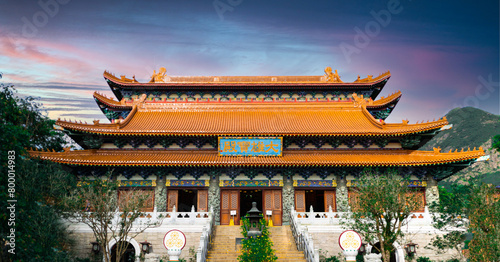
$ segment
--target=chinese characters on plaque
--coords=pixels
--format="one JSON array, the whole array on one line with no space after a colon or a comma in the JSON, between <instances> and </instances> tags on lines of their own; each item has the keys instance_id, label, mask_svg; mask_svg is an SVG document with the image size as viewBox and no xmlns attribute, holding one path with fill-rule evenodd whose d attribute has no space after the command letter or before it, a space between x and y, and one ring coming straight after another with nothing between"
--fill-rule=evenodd
<instances>
[{"instance_id":1,"label":"chinese characters on plaque","mask_svg":"<svg viewBox=\"0 0 500 262\"><path fill-rule=\"evenodd\" d=\"M220 156L282 156L282 137L219 137L219 146L218 150Z\"/></svg>"}]
</instances>

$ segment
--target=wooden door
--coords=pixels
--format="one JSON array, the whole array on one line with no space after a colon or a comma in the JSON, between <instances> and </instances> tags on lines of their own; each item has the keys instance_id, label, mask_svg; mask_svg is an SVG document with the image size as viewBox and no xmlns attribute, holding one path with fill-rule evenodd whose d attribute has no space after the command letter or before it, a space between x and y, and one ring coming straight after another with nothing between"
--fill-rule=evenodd
<instances>
[{"instance_id":1,"label":"wooden door","mask_svg":"<svg viewBox=\"0 0 500 262\"><path fill-rule=\"evenodd\" d=\"M197 212L208 212L208 190L198 190L197 201Z\"/></svg>"},{"instance_id":2,"label":"wooden door","mask_svg":"<svg viewBox=\"0 0 500 262\"><path fill-rule=\"evenodd\" d=\"M178 209L178 190L168 189L167 190L167 212L172 212L175 205L176 212Z\"/></svg>"},{"instance_id":3,"label":"wooden door","mask_svg":"<svg viewBox=\"0 0 500 262\"><path fill-rule=\"evenodd\" d=\"M306 212L306 209L305 204L306 206L305 199L305 190L295 190L295 211L298 212Z\"/></svg>"},{"instance_id":4,"label":"wooden door","mask_svg":"<svg viewBox=\"0 0 500 262\"><path fill-rule=\"evenodd\" d=\"M335 191L331 190L325 190L324 193L324 206L325 204L324 212L329 212L329 207L331 206L333 212L336 212L336 202Z\"/></svg>"},{"instance_id":5,"label":"wooden door","mask_svg":"<svg viewBox=\"0 0 500 262\"><path fill-rule=\"evenodd\" d=\"M273 225L276 226L281 226L282 224L282 191L279 189L275 190L264 190L263 207L263 213L267 221L268 216L266 214L268 210L272 211L272 215Z\"/></svg>"},{"instance_id":6,"label":"wooden door","mask_svg":"<svg viewBox=\"0 0 500 262\"><path fill-rule=\"evenodd\" d=\"M239 225L240 216L239 211L239 190L221 190L221 204L220 221L221 225L229 225L231 217L231 211L236 211L236 215L234 217L234 223L235 225Z\"/></svg>"},{"instance_id":7,"label":"wooden door","mask_svg":"<svg viewBox=\"0 0 500 262\"><path fill-rule=\"evenodd\" d=\"M352 211L357 211L359 208L358 193L356 189L354 188L349 188L348 191L348 199L349 205Z\"/></svg>"}]
</instances>

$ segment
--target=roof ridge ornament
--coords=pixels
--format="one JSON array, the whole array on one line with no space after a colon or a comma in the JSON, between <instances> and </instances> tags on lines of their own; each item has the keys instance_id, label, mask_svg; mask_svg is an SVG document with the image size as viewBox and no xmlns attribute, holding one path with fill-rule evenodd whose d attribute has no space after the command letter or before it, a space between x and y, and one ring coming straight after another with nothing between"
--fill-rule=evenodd
<instances>
[{"instance_id":1,"label":"roof ridge ornament","mask_svg":"<svg viewBox=\"0 0 500 262\"><path fill-rule=\"evenodd\" d=\"M352 96L354 100L354 103L355 107L360 107L367 104L367 102L364 98L363 95L359 96L355 93L354 92Z\"/></svg>"},{"instance_id":2,"label":"roof ridge ornament","mask_svg":"<svg viewBox=\"0 0 500 262\"><path fill-rule=\"evenodd\" d=\"M343 82L338 74L337 70L336 69L334 74L331 67L326 67L324 71L325 73L325 75L324 75L327 82L336 82L343 83Z\"/></svg>"},{"instance_id":3,"label":"roof ridge ornament","mask_svg":"<svg viewBox=\"0 0 500 262\"><path fill-rule=\"evenodd\" d=\"M163 67L162 66L157 74L155 69L153 72L153 74L151 77L150 83L163 83L171 81L170 80L170 76L169 78L166 74L167 70ZM134 79L135 81L135 78Z\"/></svg>"},{"instance_id":4,"label":"roof ridge ornament","mask_svg":"<svg viewBox=\"0 0 500 262\"><path fill-rule=\"evenodd\" d=\"M147 94L144 93L140 95L137 100L133 100L132 105L134 105L143 104L145 101L147 97Z\"/></svg>"}]
</instances>

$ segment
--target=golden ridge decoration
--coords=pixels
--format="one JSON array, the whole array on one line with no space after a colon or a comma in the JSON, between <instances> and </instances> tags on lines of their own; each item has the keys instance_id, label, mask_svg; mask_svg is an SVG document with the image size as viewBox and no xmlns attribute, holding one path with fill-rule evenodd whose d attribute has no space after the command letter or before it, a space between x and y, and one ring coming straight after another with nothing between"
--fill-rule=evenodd
<instances>
[{"instance_id":1,"label":"golden ridge decoration","mask_svg":"<svg viewBox=\"0 0 500 262\"><path fill-rule=\"evenodd\" d=\"M327 82L336 82L343 83L343 82L338 74L337 70L336 69L334 74L332 71L332 68L330 67L326 67L324 71L325 71L325 75L324 75Z\"/></svg>"}]
</instances>

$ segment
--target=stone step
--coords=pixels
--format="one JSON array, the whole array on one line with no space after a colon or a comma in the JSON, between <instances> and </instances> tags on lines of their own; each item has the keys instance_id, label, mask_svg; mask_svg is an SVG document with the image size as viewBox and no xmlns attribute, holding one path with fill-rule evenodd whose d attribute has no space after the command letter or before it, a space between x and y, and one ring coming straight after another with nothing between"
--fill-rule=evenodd
<instances>
[{"instance_id":1,"label":"stone step","mask_svg":"<svg viewBox=\"0 0 500 262\"><path fill-rule=\"evenodd\" d=\"M241 229L239 226L215 226L214 238L212 240L211 248L208 252L207 257L207 261L237 261L238 256L241 254L237 249L241 248L241 245L236 245L236 238L242 238ZM270 237L273 242L273 248L276 252L279 261L287 262L298 261L302 262L306 261L303 252L297 250L295 242L289 226L282 226L269 228Z\"/></svg>"},{"instance_id":2,"label":"stone step","mask_svg":"<svg viewBox=\"0 0 500 262\"><path fill-rule=\"evenodd\" d=\"M218 254L214 255L209 255L208 254L207 259L226 258L227 259L232 258L232 259L236 258L241 254L236 255L226 254ZM276 256L280 259L304 259L304 256L302 255L300 256Z\"/></svg>"},{"instance_id":3,"label":"stone step","mask_svg":"<svg viewBox=\"0 0 500 262\"><path fill-rule=\"evenodd\" d=\"M221 257L218 256L214 257L207 257L207 261L223 261L225 260L236 261L238 260L238 256L223 256ZM305 259L302 255L302 257L278 257L278 261L282 261L286 260L293 261L305 261Z\"/></svg>"}]
</instances>

